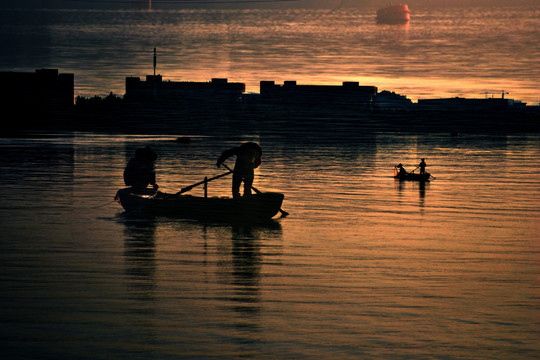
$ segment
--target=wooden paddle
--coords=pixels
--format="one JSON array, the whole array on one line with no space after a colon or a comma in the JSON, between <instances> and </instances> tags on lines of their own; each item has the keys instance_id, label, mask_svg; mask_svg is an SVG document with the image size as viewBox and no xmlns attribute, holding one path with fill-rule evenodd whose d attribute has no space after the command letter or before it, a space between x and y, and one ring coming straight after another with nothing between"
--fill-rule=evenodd
<instances>
[{"instance_id":1,"label":"wooden paddle","mask_svg":"<svg viewBox=\"0 0 540 360\"><path fill-rule=\"evenodd\" d=\"M412 172L411 170L411 173L415 173L413 172L421 166L417 166ZM430 178L437 179L435 177L430 174Z\"/></svg>"},{"instance_id":2,"label":"wooden paddle","mask_svg":"<svg viewBox=\"0 0 540 360\"><path fill-rule=\"evenodd\" d=\"M228 169L229 171L227 172L213 177L196 183L185 187L180 190L177 194L178 195L186 192L189 191L195 187L210 181L223 177L232 173L232 170Z\"/></svg>"},{"instance_id":3,"label":"wooden paddle","mask_svg":"<svg viewBox=\"0 0 540 360\"><path fill-rule=\"evenodd\" d=\"M289 215L289 213L285 211L280 208L279 211L281 213L282 217L285 217ZM256 188L252 185L251 184L251 188L258 194L261 194L262 192ZM233 172L226 164L222 163L221 165L225 167L225 168L231 172Z\"/></svg>"}]
</instances>

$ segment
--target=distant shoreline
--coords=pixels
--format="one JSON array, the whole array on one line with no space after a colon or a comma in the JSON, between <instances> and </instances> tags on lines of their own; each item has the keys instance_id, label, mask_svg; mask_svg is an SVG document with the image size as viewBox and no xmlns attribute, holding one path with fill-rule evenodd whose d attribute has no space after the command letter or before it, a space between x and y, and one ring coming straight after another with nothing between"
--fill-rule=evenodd
<instances>
[{"instance_id":1,"label":"distant shoreline","mask_svg":"<svg viewBox=\"0 0 540 360\"><path fill-rule=\"evenodd\" d=\"M122 98L111 93L108 97L78 98L74 105L74 74L64 74L55 69L39 69L32 73L1 72L0 76L4 85L0 98L5 113L13 116L2 130L3 136L15 136L19 133L42 131L72 131L130 133L181 133L218 134L228 129L235 129L239 132L278 132L282 133L320 135L341 133L345 135L368 131L427 132L463 133L468 132L506 133L527 132L540 133L540 106L527 106L519 100L506 99L504 90L499 98L473 99L462 98L426 99L414 103L405 96L384 90L379 92L376 86L362 86L357 82L344 82L340 85L300 85L295 81L285 81L282 85L271 81L260 81L260 94L245 93L245 84L230 82L225 78L214 78L209 82L176 82L163 80L161 75L147 75L145 80L135 77L126 77L126 93Z\"/></svg>"},{"instance_id":2,"label":"distant shoreline","mask_svg":"<svg viewBox=\"0 0 540 360\"><path fill-rule=\"evenodd\" d=\"M74 131L108 133L132 133L155 134L159 133L217 135L235 130L241 133L265 133L296 134L318 136L341 134L348 136L365 132L410 132L458 134L463 133L540 133L540 112L485 112L406 110L367 110L356 113L341 113L333 111L323 111L299 109L283 109L271 111L254 109L236 108L228 109L212 107L175 108L161 104L141 104L135 105L117 104L98 106L82 110L76 109L59 113L27 113L22 120L13 121L2 131L6 137L35 132Z\"/></svg>"}]
</instances>

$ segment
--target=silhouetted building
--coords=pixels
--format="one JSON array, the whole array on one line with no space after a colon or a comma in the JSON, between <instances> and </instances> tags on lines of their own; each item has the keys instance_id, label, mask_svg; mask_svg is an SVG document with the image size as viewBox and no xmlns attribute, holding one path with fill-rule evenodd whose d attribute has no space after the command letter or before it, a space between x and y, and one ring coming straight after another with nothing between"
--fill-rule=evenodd
<instances>
[{"instance_id":1,"label":"silhouetted building","mask_svg":"<svg viewBox=\"0 0 540 360\"><path fill-rule=\"evenodd\" d=\"M59 108L68 108L74 105L74 74L59 74L58 69L38 69L34 73L26 72L0 72L1 92L1 99L9 107L16 105L21 106L43 106L49 109Z\"/></svg>"},{"instance_id":2,"label":"silhouetted building","mask_svg":"<svg viewBox=\"0 0 540 360\"><path fill-rule=\"evenodd\" d=\"M281 106L290 108L330 110L343 111L351 111L370 108L374 97L377 93L377 87L371 86L359 86L359 82L345 82L341 85L299 85L294 81L285 81L283 85L278 85L273 81L260 81L260 99L262 104L276 106Z\"/></svg>"},{"instance_id":3,"label":"silhouetted building","mask_svg":"<svg viewBox=\"0 0 540 360\"><path fill-rule=\"evenodd\" d=\"M163 81L162 75L146 75L146 81L142 81L139 77L126 77L126 91L124 99L129 102L166 102L170 105L177 104L210 103L240 103L242 94L245 90L245 84L241 83L229 83L227 79L214 78L209 82L183 82Z\"/></svg>"},{"instance_id":4,"label":"silhouetted building","mask_svg":"<svg viewBox=\"0 0 540 360\"><path fill-rule=\"evenodd\" d=\"M33 72L0 72L0 107L3 113L9 116L2 116L7 120L3 126L2 131L8 131L12 129L34 129L39 126L62 122L71 118L74 108L74 74L59 74L57 69L40 69Z\"/></svg>"},{"instance_id":5,"label":"silhouetted building","mask_svg":"<svg viewBox=\"0 0 540 360\"><path fill-rule=\"evenodd\" d=\"M498 98L474 99L456 97L454 98L432 99L419 99L417 106L419 110L454 111L506 111L510 110L519 111L525 110L527 104L520 101L516 101L512 99Z\"/></svg>"}]
</instances>

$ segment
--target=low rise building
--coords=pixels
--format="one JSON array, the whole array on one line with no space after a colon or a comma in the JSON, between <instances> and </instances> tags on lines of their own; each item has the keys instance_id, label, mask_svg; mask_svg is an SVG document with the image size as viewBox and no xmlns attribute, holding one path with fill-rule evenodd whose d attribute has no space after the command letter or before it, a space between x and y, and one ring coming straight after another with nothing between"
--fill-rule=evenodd
<instances>
[{"instance_id":1,"label":"low rise building","mask_svg":"<svg viewBox=\"0 0 540 360\"><path fill-rule=\"evenodd\" d=\"M0 72L0 98L6 107L23 106L25 107L32 106L44 107L48 109L69 108L73 107L74 103L74 74L60 74L57 69L39 69L34 72Z\"/></svg>"},{"instance_id":2,"label":"low rise building","mask_svg":"<svg viewBox=\"0 0 540 360\"><path fill-rule=\"evenodd\" d=\"M365 109L370 107L377 92L377 87L373 86L360 86L358 82L343 82L342 85L299 85L294 81L285 81L283 85L279 85L272 81L260 81L260 99L263 104L278 106L302 108L316 108L328 110L334 109L339 110L352 110Z\"/></svg>"},{"instance_id":3,"label":"low rise building","mask_svg":"<svg viewBox=\"0 0 540 360\"><path fill-rule=\"evenodd\" d=\"M511 110L516 111L522 111L526 109L526 103L512 99L498 98L474 99L456 97L454 98L428 99L419 99L417 106L418 110L454 111L507 111Z\"/></svg>"},{"instance_id":4,"label":"low rise building","mask_svg":"<svg viewBox=\"0 0 540 360\"><path fill-rule=\"evenodd\" d=\"M162 75L147 75L146 80L142 80L138 77L126 77L126 91L124 99L129 102L166 102L172 105L176 104L195 103L239 103L245 90L245 84L228 82L228 79L214 78L209 82L187 82L163 81Z\"/></svg>"}]
</instances>

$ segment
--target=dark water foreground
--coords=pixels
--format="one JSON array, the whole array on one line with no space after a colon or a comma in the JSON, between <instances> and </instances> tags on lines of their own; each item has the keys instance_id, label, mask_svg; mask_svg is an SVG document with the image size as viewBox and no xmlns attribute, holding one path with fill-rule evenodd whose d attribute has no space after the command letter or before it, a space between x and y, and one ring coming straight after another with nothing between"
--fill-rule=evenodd
<instances>
[{"instance_id":1,"label":"dark water foreground","mask_svg":"<svg viewBox=\"0 0 540 360\"><path fill-rule=\"evenodd\" d=\"M531 359L539 356L539 294L540 142L537 134L436 134L369 131L305 137L305 132L290 133L222 130L217 136L193 130L189 132L168 132L159 134L53 133L0 139L2 177L0 187L0 306L1 346L4 357L11 359L360 359ZM126 216L112 197L122 185L122 170L135 149L148 144L158 153L157 172L161 191L172 192L223 171L214 167L221 150L247 140L260 142L264 152L254 185L261 190L285 192L283 207L291 215L264 225L207 223L164 217L136 218ZM392 177L393 167L398 161L411 171L423 156L436 179L430 183L396 182ZM224 196L230 194L230 177L210 183L209 196ZM193 140L188 144L177 144L176 137L188 135ZM202 195L202 189L193 189L191 194Z\"/></svg>"}]
</instances>

